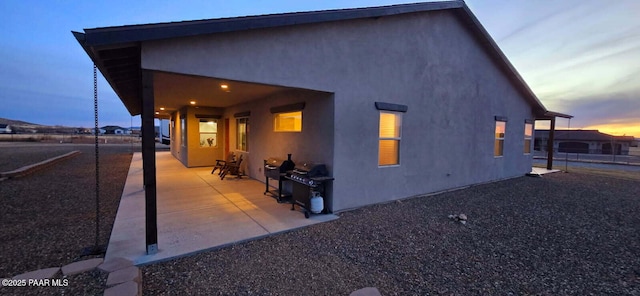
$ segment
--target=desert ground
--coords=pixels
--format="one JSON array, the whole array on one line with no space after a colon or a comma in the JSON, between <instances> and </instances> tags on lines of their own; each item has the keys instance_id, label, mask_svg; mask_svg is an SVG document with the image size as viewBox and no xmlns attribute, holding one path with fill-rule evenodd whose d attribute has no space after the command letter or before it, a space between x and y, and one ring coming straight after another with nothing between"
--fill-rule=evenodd
<instances>
[{"instance_id":1,"label":"desert ground","mask_svg":"<svg viewBox=\"0 0 640 296\"><path fill-rule=\"evenodd\" d=\"M568 173L557 173L536 177L522 177L438 194L421 196L340 213L338 220L164 262L142 266L144 295L347 295L352 291L365 287L375 287L384 295L473 294L494 295L517 294L572 295L581 294L640 295L640 210L640 173L580 169L574 168ZM62 265L85 258L82 249L95 243L95 161L93 145L31 143L18 149L11 145L0 145L0 172L73 150L83 151L80 155L22 178L0 181L0 218L3 228L0 235L0 279L35 269ZM125 145L102 145L100 149L100 244L107 244L132 154L137 146ZM1 295L101 295L107 275L98 272L69 278L70 286L62 288L0 288ZM447 217L448 215L465 213L469 222L463 224Z\"/></svg>"}]
</instances>

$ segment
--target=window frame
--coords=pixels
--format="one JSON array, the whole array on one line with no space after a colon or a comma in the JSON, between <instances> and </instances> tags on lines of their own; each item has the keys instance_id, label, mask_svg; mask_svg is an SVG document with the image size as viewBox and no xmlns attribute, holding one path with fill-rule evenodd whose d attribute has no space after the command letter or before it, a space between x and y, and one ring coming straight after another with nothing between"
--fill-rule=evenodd
<instances>
[{"instance_id":1,"label":"window frame","mask_svg":"<svg viewBox=\"0 0 640 296\"><path fill-rule=\"evenodd\" d=\"M401 148L402 134L403 112L394 111L386 110L379 110L378 121L378 168L392 167L396 167L401 165L401 157L400 152ZM382 152L381 145L382 141L393 141L397 142L397 148L396 163L383 164L381 161ZM383 114L390 114L394 115L397 121L399 122L397 127L398 129L398 135L390 137L381 135L382 121Z\"/></svg>"},{"instance_id":2,"label":"window frame","mask_svg":"<svg viewBox=\"0 0 640 296\"><path fill-rule=\"evenodd\" d=\"M504 157L504 145L506 137L506 135L507 121L502 119L497 118L495 119L494 130L494 157L497 158ZM503 125L502 137L500 137L498 132L499 124L502 123ZM498 152L498 147L500 147L499 151L500 153L499 155ZM500 146L498 146L498 143L500 143Z\"/></svg>"},{"instance_id":3,"label":"window frame","mask_svg":"<svg viewBox=\"0 0 640 296\"><path fill-rule=\"evenodd\" d=\"M218 119L212 118L198 118L198 136L199 148L218 148L218 130L219 126ZM215 125L215 131L202 131L202 123L208 123L212 121ZM211 136L204 141L208 141L203 143L203 136L207 135ZM207 143L211 137L212 135L214 143ZM209 144L208 146L205 144Z\"/></svg>"},{"instance_id":4,"label":"window frame","mask_svg":"<svg viewBox=\"0 0 640 296\"><path fill-rule=\"evenodd\" d=\"M533 131L534 129L533 124L534 123L525 121L524 132L524 142L523 153L526 155L530 155L532 152L532 148L531 148L533 140ZM530 133L528 135L527 132L529 128Z\"/></svg>"},{"instance_id":5,"label":"window frame","mask_svg":"<svg viewBox=\"0 0 640 296\"><path fill-rule=\"evenodd\" d=\"M243 117L237 117L236 120L236 150L245 152L249 152L248 138L249 132L249 118L250 117L247 116ZM241 132L240 128L242 120L245 120L244 125L245 127L244 132L245 140L244 147L242 147L241 138Z\"/></svg>"},{"instance_id":6,"label":"window frame","mask_svg":"<svg viewBox=\"0 0 640 296\"><path fill-rule=\"evenodd\" d=\"M273 130L275 132L288 132L297 133L302 132L303 126L303 110L297 110L293 111L281 112L274 113ZM294 120L294 125L293 129L283 129L280 127L282 127L279 123L279 117L283 115L289 114L293 114L295 113L299 113L299 129L296 129L296 125Z\"/></svg>"}]
</instances>

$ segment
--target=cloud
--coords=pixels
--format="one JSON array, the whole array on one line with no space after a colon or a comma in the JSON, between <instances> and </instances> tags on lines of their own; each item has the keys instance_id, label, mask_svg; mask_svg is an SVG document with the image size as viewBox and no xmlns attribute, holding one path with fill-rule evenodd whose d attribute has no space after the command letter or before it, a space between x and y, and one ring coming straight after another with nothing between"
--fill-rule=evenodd
<instances>
[{"instance_id":1,"label":"cloud","mask_svg":"<svg viewBox=\"0 0 640 296\"><path fill-rule=\"evenodd\" d=\"M556 102L558 109L565 113L573 114L572 126L577 127L581 127L601 125L611 125L616 124L622 126L627 125L640 126L640 94L633 96L624 96L626 95L592 98L582 98L578 100L559 100Z\"/></svg>"}]
</instances>

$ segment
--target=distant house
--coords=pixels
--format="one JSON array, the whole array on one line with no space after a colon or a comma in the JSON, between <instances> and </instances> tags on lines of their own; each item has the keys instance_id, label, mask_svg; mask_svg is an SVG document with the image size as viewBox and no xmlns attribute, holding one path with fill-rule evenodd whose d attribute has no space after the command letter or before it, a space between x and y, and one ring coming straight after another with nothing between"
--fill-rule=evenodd
<instances>
[{"instance_id":1,"label":"distant house","mask_svg":"<svg viewBox=\"0 0 640 296\"><path fill-rule=\"evenodd\" d=\"M8 124L0 124L0 133L4 134L8 134L13 132L11 128Z\"/></svg>"},{"instance_id":2,"label":"distant house","mask_svg":"<svg viewBox=\"0 0 640 296\"><path fill-rule=\"evenodd\" d=\"M136 135L140 136L141 134L141 128L139 127L132 127L128 130L131 131L128 133L132 135Z\"/></svg>"},{"instance_id":3,"label":"distant house","mask_svg":"<svg viewBox=\"0 0 640 296\"><path fill-rule=\"evenodd\" d=\"M104 134L112 134L119 135L130 134L130 132L128 129L117 126L105 126L100 129L105 131Z\"/></svg>"},{"instance_id":4,"label":"distant house","mask_svg":"<svg viewBox=\"0 0 640 296\"><path fill-rule=\"evenodd\" d=\"M602 133L597 130L556 130L553 145L554 151L565 153L600 154L604 154L629 155L629 148L634 142L634 137L628 136L616 136ZM534 150L541 151L547 151L549 134L549 130L535 130Z\"/></svg>"}]
</instances>

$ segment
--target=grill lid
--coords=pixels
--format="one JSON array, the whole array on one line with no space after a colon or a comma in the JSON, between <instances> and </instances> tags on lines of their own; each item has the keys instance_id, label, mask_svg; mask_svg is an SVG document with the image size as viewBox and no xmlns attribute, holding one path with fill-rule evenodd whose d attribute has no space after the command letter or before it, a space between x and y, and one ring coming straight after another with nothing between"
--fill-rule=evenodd
<instances>
[{"instance_id":1,"label":"grill lid","mask_svg":"<svg viewBox=\"0 0 640 296\"><path fill-rule=\"evenodd\" d=\"M310 178L328 176L328 171L325 164L321 164L310 162L300 162L297 166L296 164L293 173L304 175Z\"/></svg>"},{"instance_id":2,"label":"grill lid","mask_svg":"<svg viewBox=\"0 0 640 296\"><path fill-rule=\"evenodd\" d=\"M284 160L279 158L271 157L269 159L265 160L265 170L277 170L282 173L292 170L295 166L295 164L291 159L291 154L288 154L288 159Z\"/></svg>"}]
</instances>

